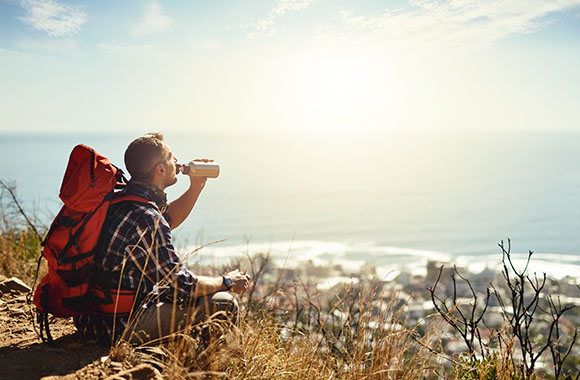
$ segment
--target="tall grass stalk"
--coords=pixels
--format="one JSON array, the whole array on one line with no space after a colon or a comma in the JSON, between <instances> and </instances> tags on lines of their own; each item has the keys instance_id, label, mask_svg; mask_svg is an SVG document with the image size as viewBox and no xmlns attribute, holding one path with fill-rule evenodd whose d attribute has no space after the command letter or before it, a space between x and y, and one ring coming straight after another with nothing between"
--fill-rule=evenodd
<instances>
[{"instance_id":1,"label":"tall grass stalk","mask_svg":"<svg viewBox=\"0 0 580 380\"><path fill-rule=\"evenodd\" d=\"M40 223L34 218L30 218L24 210L18 197L15 184L0 180L0 274L7 276L15 276L30 284L33 282L36 269L36 264L40 254L42 236L46 230L46 226L40 226ZM46 271L46 267L42 267L43 273Z\"/></svg>"}]
</instances>

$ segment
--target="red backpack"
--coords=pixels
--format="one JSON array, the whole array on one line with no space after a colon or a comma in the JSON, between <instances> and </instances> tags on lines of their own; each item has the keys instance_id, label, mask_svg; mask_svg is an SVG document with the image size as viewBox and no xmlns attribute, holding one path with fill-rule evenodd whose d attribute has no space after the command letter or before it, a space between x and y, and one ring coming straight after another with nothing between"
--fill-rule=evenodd
<instances>
[{"instance_id":1,"label":"red backpack","mask_svg":"<svg viewBox=\"0 0 580 380\"><path fill-rule=\"evenodd\" d=\"M60 197L64 204L54 220L44 241L42 254L48 262L48 273L41 281L34 292L34 302L38 310L41 335L44 326L48 341L52 340L48 327L48 313L58 317L70 317L86 314L91 308L90 296L91 270L100 233L116 188L122 187L126 182L121 170L116 167L105 157L99 154L92 148L78 144L71 153L60 191ZM128 196L114 201L126 200L147 201L138 197Z\"/></svg>"}]
</instances>

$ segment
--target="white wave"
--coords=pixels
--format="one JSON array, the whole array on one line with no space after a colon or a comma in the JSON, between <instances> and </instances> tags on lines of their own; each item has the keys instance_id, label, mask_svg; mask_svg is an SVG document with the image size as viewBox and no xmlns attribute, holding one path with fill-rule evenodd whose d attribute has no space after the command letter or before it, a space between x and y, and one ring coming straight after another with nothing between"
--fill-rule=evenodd
<instances>
[{"instance_id":1,"label":"white wave","mask_svg":"<svg viewBox=\"0 0 580 380\"><path fill-rule=\"evenodd\" d=\"M551 278L560 279L569 276L575 278L580 278L580 259L575 255L571 255L551 253L533 253L527 269L528 273L533 276L535 272L540 277L544 273ZM472 272L476 273L486 268L497 270L502 270L502 254L495 254L497 255L459 256L454 259L458 264L468 268ZM520 272L527 268L528 253L512 253L511 255L513 266Z\"/></svg>"},{"instance_id":2,"label":"white wave","mask_svg":"<svg viewBox=\"0 0 580 380\"><path fill-rule=\"evenodd\" d=\"M309 259L324 255L329 255L343 257L349 254L358 253L368 256L375 256L379 257L392 256L407 256L424 257L440 261L450 260L451 254L445 252L386 246L376 246L369 243L352 243L320 241L277 241L268 243L253 243L229 246L221 246L215 245L204 248L200 250L200 254L209 254L219 257L235 257L246 256L247 254L268 253L275 257L287 255L295 259ZM183 252L193 251L196 247L187 247Z\"/></svg>"},{"instance_id":3,"label":"white wave","mask_svg":"<svg viewBox=\"0 0 580 380\"><path fill-rule=\"evenodd\" d=\"M345 271L358 272L365 263L377 263L377 272L385 276L402 267L415 271L426 266L427 260L449 261L451 257L449 253L388 246L376 246L369 243L355 243L316 241L278 241L266 243L253 243L229 246L211 245L196 252L190 260L215 265L234 259L262 253L270 254L277 266L295 267L310 261L316 266L341 265ZM188 256L188 252L194 251L195 247L188 247L180 251L181 256Z\"/></svg>"},{"instance_id":4,"label":"white wave","mask_svg":"<svg viewBox=\"0 0 580 380\"><path fill-rule=\"evenodd\" d=\"M251 256L261 253L269 254L276 266L292 268L310 262L317 266L328 266L341 265L345 273L356 273L366 264L374 264L377 276L387 280L394 278L403 271L413 274L425 274L427 262L431 260L446 263L455 263L474 273L480 272L486 268L501 271L502 253L478 255L461 255L455 256L446 252L387 246L377 246L371 243L356 243L329 241L305 241L278 241L263 243L252 243L236 245L211 245L198 251L188 262L198 262L208 265L216 265L225 264L234 259ZM580 258L574 255L550 253L534 253L528 269L530 274L546 272L549 277L560 278L567 276L580 278ZM518 270L524 270L528 253L512 253L512 261ZM189 247L180 251L180 256L192 251L196 247Z\"/></svg>"}]
</instances>

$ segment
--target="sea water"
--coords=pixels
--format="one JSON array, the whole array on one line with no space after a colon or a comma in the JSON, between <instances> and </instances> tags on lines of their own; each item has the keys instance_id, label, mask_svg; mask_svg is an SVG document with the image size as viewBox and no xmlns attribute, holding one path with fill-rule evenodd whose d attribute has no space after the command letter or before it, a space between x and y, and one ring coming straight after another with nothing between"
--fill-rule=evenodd
<instances>
[{"instance_id":1,"label":"sea water","mask_svg":"<svg viewBox=\"0 0 580 380\"><path fill-rule=\"evenodd\" d=\"M535 251L532 270L546 271L553 276L580 276L580 170L580 133L568 132L415 132L403 134L288 136L203 135L192 133L166 133L166 140L182 163L195 158L214 158L221 166L220 178L209 180L190 217L175 232L175 241L183 255L207 244L189 260L219 263L247 253L269 252L281 263L292 265L310 260L319 265L340 265L355 272L363 263L376 263L383 273L399 268L424 268L427 259L452 260L475 266L496 265L502 257L497 242L510 238L518 259L522 260L529 249ZM123 150L137 134L48 134L0 134L0 178L15 182L24 207L38 215L43 223L48 223L60 207L58 192L70 150L78 143L90 145L123 168ZM169 198L174 199L187 188L188 178L180 177L176 185L168 189Z\"/></svg>"}]
</instances>

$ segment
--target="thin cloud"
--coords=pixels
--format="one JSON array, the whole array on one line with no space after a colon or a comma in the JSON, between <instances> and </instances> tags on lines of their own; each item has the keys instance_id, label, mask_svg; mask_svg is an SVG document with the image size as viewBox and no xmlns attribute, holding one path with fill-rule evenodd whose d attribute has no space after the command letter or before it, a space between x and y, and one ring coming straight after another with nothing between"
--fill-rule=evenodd
<instances>
[{"instance_id":1,"label":"thin cloud","mask_svg":"<svg viewBox=\"0 0 580 380\"><path fill-rule=\"evenodd\" d=\"M439 46L461 46L469 44L488 45L498 40L514 35L533 32L549 24L548 16L580 6L580 0L514 0L510 1L498 0L412 0L408 8L389 9L375 15L366 16L356 15L351 11L340 11L340 22L331 25L327 25L321 28L321 40L328 41L336 40L353 43L376 42L414 42Z\"/></svg>"},{"instance_id":2,"label":"thin cloud","mask_svg":"<svg viewBox=\"0 0 580 380\"><path fill-rule=\"evenodd\" d=\"M254 37L261 36L272 36L275 32L275 22L279 17L283 16L289 12L296 11L301 11L306 9L317 0L277 0L266 18L259 19L254 24L256 31L250 35Z\"/></svg>"},{"instance_id":3,"label":"thin cloud","mask_svg":"<svg viewBox=\"0 0 580 380\"><path fill-rule=\"evenodd\" d=\"M173 22L172 19L163 13L163 9L161 5L158 1L149 1L146 5L141 19L130 32L134 35L138 35L140 36L153 34L165 31L170 27Z\"/></svg>"},{"instance_id":4,"label":"thin cloud","mask_svg":"<svg viewBox=\"0 0 580 380\"><path fill-rule=\"evenodd\" d=\"M282 16L283 15L290 11L297 11L307 9L315 0L278 0L274 6L271 12L272 15Z\"/></svg>"},{"instance_id":5,"label":"thin cloud","mask_svg":"<svg viewBox=\"0 0 580 380\"><path fill-rule=\"evenodd\" d=\"M20 3L25 12L25 16L21 17L20 20L31 26L33 29L45 32L50 36L55 37L71 36L79 32L83 24L85 24L88 18L86 13L80 7L62 3L52 0L21 0Z\"/></svg>"}]
</instances>

